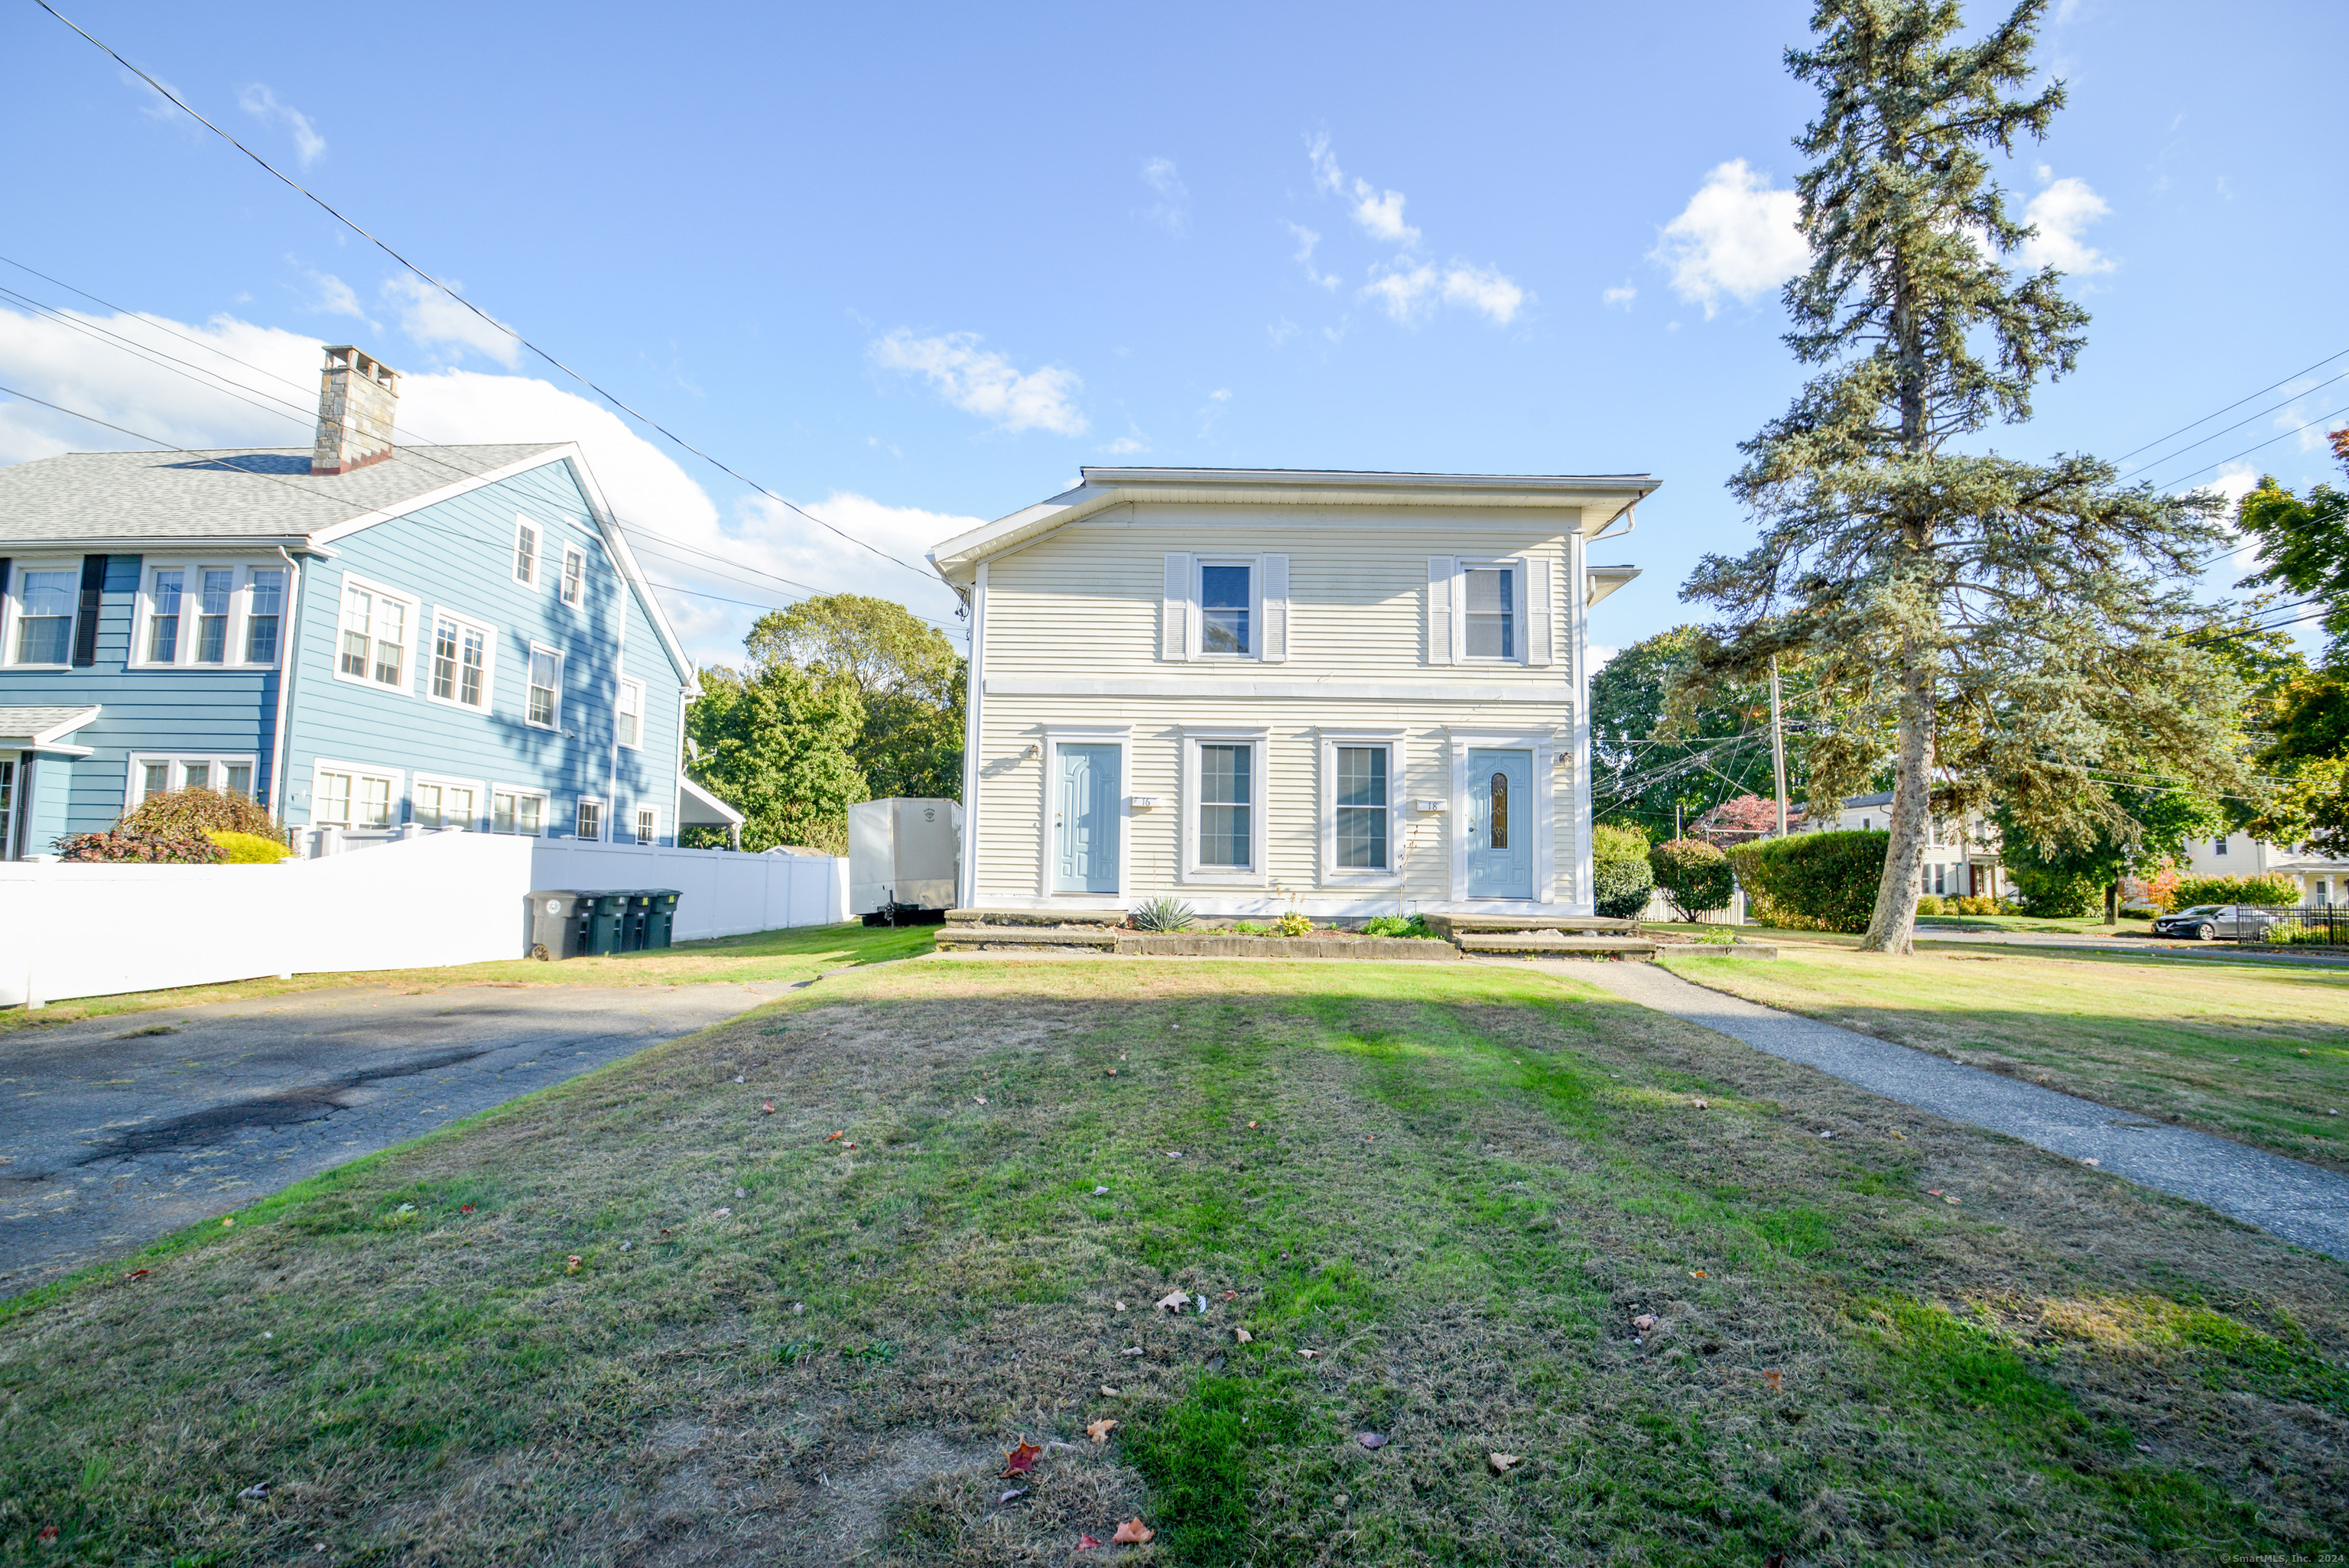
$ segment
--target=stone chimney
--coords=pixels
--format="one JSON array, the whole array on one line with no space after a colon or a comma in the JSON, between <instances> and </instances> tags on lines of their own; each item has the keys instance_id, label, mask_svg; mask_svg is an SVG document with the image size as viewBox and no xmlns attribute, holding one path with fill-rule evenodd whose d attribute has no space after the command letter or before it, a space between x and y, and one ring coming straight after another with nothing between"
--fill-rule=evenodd
<instances>
[{"instance_id":1,"label":"stone chimney","mask_svg":"<svg viewBox=\"0 0 2349 1568\"><path fill-rule=\"evenodd\" d=\"M350 345L326 347L316 435L309 470L315 475L336 475L388 459L393 454L393 431L398 374Z\"/></svg>"}]
</instances>

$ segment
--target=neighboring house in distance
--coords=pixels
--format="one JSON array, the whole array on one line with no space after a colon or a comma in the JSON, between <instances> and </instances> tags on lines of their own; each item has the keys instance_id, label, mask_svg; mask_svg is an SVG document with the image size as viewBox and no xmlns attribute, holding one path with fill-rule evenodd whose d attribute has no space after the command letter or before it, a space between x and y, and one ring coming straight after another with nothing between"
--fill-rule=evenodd
<instances>
[{"instance_id":1,"label":"neighboring house in distance","mask_svg":"<svg viewBox=\"0 0 2349 1568\"><path fill-rule=\"evenodd\" d=\"M672 844L680 820L720 820L694 802L679 766L683 709L696 679L575 445L393 446L398 374L348 346L328 348L314 449L77 453L0 468L0 856L42 854L61 834L104 830L149 793L198 785L252 796L290 824L381 832L408 826Z\"/></svg>"},{"instance_id":2,"label":"neighboring house in distance","mask_svg":"<svg viewBox=\"0 0 2349 1568\"><path fill-rule=\"evenodd\" d=\"M1984 816L1978 815L1965 821L1936 817L1929 821L1928 843L1921 870L1920 894L1947 897L1970 896L2002 897L2012 892L2012 883L2003 878L1998 829ZM1890 828L1891 792L1846 797L1837 814L1816 819L1799 810L1789 816L1789 832L1847 829L1872 830Z\"/></svg>"},{"instance_id":3,"label":"neighboring house in distance","mask_svg":"<svg viewBox=\"0 0 2349 1568\"><path fill-rule=\"evenodd\" d=\"M1588 565L1587 548L1657 486L1648 476L1532 477L1088 468L1077 488L936 546L930 558L972 614L961 902L972 907L1127 909L1154 895L1175 895L1204 913L1358 917L1405 910L1568 914L1591 913L1587 611L1637 570Z\"/></svg>"},{"instance_id":4,"label":"neighboring house in distance","mask_svg":"<svg viewBox=\"0 0 2349 1568\"><path fill-rule=\"evenodd\" d=\"M2349 903L2349 860L2272 844L2240 831L2213 840L2194 841L2189 847L2187 873L2199 877L2278 875L2290 878L2299 886L2302 906L2320 907L2335 903Z\"/></svg>"}]
</instances>

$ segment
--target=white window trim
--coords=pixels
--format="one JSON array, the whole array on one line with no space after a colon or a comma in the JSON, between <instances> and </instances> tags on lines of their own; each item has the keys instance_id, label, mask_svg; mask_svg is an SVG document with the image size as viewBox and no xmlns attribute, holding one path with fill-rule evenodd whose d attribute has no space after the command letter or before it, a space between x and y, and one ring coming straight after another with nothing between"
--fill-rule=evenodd
<instances>
[{"instance_id":1,"label":"white window trim","mask_svg":"<svg viewBox=\"0 0 2349 1568\"><path fill-rule=\"evenodd\" d=\"M607 799L599 795L581 794L574 798L574 806L571 832L566 836L575 841L599 842L609 841L611 822ZM596 809L597 832L591 837L581 835L577 830L579 814L583 809L591 805Z\"/></svg>"},{"instance_id":2,"label":"white window trim","mask_svg":"<svg viewBox=\"0 0 2349 1568\"><path fill-rule=\"evenodd\" d=\"M1319 732L1319 782L1318 803L1320 885L1337 887L1392 886L1402 883L1405 824L1404 752L1405 731L1400 728L1350 729L1322 728ZM1338 862L1335 824L1338 750L1341 748L1384 748L1388 754L1388 867L1383 870L1342 869Z\"/></svg>"},{"instance_id":3,"label":"white window trim","mask_svg":"<svg viewBox=\"0 0 2349 1568\"><path fill-rule=\"evenodd\" d=\"M647 714L646 704L646 686L642 680L631 677L622 677L617 683L621 703L615 707L613 731L616 744L622 749L636 750L644 748ZM626 695L632 687L636 696L636 715L638 726L637 739L632 742L620 738L619 718L625 706Z\"/></svg>"},{"instance_id":4,"label":"white window trim","mask_svg":"<svg viewBox=\"0 0 2349 1568\"><path fill-rule=\"evenodd\" d=\"M1222 726L1185 726L1182 733L1180 842L1179 850L1180 879L1186 885L1265 888L1269 881L1266 853L1269 786L1269 727ZM1201 867L1197 859L1202 787L1200 779L1200 745L1237 742L1253 745L1250 864L1249 868Z\"/></svg>"},{"instance_id":5,"label":"white window trim","mask_svg":"<svg viewBox=\"0 0 2349 1568\"><path fill-rule=\"evenodd\" d=\"M419 597L347 571L336 590L336 614L329 672L336 680L376 691L408 696L416 695L419 645L428 627ZM371 632L367 663L368 674L355 676L343 669L342 663L347 613L347 593L354 587L404 604L408 611L407 665L401 685L391 686L374 678L374 638ZM281 650L285 640L281 630Z\"/></svg>"},{"instance_id":6,"label":"white window trim","mask_svg":"<svg viewBox=\"0 0 2349 1568\"><path fill-rule=\"evenodd\" d=\"M493 712L495 675L499 638L492 622L446 603L436 603L430 607L420 658L419 689L428 701L460 711L487 716ZM481 701L477 707L456 698L442 698L433 692L433 673L430 667L439 623L443 617L483 634L484 651ZM339 627L336 666L339 670Z\"/></svg>"},{"instance_id":7,"label":"white window trim","mask_svg":"<svg viewBox=\"0 0 2349 1568\"><path fill-rule=\"evenodd\" d=\"M144 671L195 670L207 672L269 670L283 665L291 628L292 574L279 560L229 556L149 554L143 558L135 598L127 669ZM253 573L274 569L285 574L285 583L282 591L277 659L252 663L236 656L211 665L195 661L195 623L200 613L201 589L183 580L180 632L175 659L168 662L150 661L146 655L155 613L153 584L156 570L178 570L191 577L204 568L231 570L234 574L226 631L226 650L241 655L246 645L252 613Z\"/></svg>"},{"instance_id":8,"label":"white window trim","mask_svg":"<svg viewBox=\"0 0 2349 1568\"><path fill-rule=\"evenodd\" d=\"M0 667L26 670L72 670L73 624L78 615L81 564L80 556L51 558L36 556L13 559L6 596L0 600ZM67 659L55 663L16 663L15 658L19 628L22 621L23 586L27 572L71 572L74 583L68 622Z\"/></svg>"},{"instance_id":9,"label":"white window trim","mask_svg":"<svg viewBox=\"0 0 2349 1568\"><path fill-rule=\"evenodd\" d=\"M584 610L586 600L586 584L589 563L585 550L574 543L564 542L562 547L562 562L555 583L555 591L559 602L575 612ZM565 589L570 578L570 567L574 559L578 563L578 593L576 598L566 595Z\"/></svg>"},{"instance_id":10,"label":"white window trim","mask_svg":"<svg viewBox=\"0 0 2349 1568\"><path fill-rule=\"evenodd\" d=\"M488 792L481 779L440 775L419 770L409 779L408 816L410 822L416 820L415 795L419 788L428 786L469 789L473 792L476 809L471 822L463 830L476 832L485 831L490 818L491 803Z\"/></svg>"},{"instance_id":11,"label":"white window trim","mask_svg":"<svg viewBox=\"0 0 2349 1568\"><path fill-rule=\"evenodd\" d=\"M528 643L529 655L526 659L523 673L522 720L525 727L538 728L559 734L563 729L563 713L564 703L564 677L567 655L564 649L533 639ZM533 686L529 659L541 653L552 655L555 660L554 713L551 722L541 724L529 717L529 698Z\"/></svg>"},{"instance_id":12,"label":"white window trim","mask_svg":"<svg viewBox=\"0 0 2349 1568\"><path fill-rule=\"evenodd\" d=\"M660 811L657 804L639 802L631 810L629 825L629 841L640 847L658 847L660 841ZM642 834L639 826L641 820L648 814L651 819L651 833L647 838Z\"/></svg>"},{"instance_id":13,"label":"white window trim","mask_svg":"<svg viewBox=\"0 0 2349 1568\"><path fill-rule=\"evenodd\" d=\"M354 811L360 796L357 786L360 778L389 780L389 820L386 827L398 828L407 820L406 771L400 769L320 758L314 759L312 787L309 804L311 826L358 827L355 821L327 822L318 816L323 793L318 782L325 773L350 774L355 781L352 795Z\"/></svg>"},{"instance_id":14,"label":"white window trim","mask_svg":"<svg viewBox=\"0 0 2349 1568\"><path fill-rule=\"evenodd\" d=\"M509 570L512 580L521 585L534 587L543 573L547 539L547 530L543 525L519 512L516 516L514 532L509 557ZM531 574L526 576L520 570L522 535L526 531L532 535Z\"/></svg>"},{"instance_id":15,"label":"white window trim","mask_svg":"<svg viewBox=\"0 0 2349 1568\"><path fill-rule=\"evenodd\" d=\"M1447 730L1446 740L1451 784L1451 840L1450 897L1471 913L1502 913L1553 904L1557 889L1555 824L1563 794L1556 764L1564 743L1549 731L1487 731ZM1526 749L1532 751L1533 784L1531 809L1534 833L1532 900L1487 899L1470 902L1466 892L1469 820L1468 753L1478 748Z\"/></svg>"},{"instance_id":16,"label":"white window trim","mask_svg":"<svg viewBox=\"0 0 2349 1568\"><path fill-rule=\"evenodd\" d=\"M534 836L517 832L506 836L549 838L552 794L543 788L499 783L493 780L489 786L484 811L485 831L495 833L495 798L501 794L536 799L541 803L540 830Z\"/></svg>"},{"instance_id":17,"label":"white window trim","mask_svg":"<svg viewBox=\"0 0 2349 1568\"><path fill-rule=\"evenodd\" d=\"M1188 624L1188 659L1195 662L1265 662L1264 562L1262 555L1216 554L1194 554L1191 559ZM1246 566L1250 572L1250 650L1242 654L1209 653L1204 649L1204 569L1223 566Z\"/></svg>"},{"instance_id":18,"label":"white window trim","mask_svg":"<svg viewBox=\"0 0 2349 1568\"><path fill-rule=\"evenodd\" d=\"M203 762L217 769L225 765L241 765L252 768L255 789L253 799L259 800L260 772L257 754L226 754L198 751L169 751L150 749L130 753L127 762L122 810L127 812L139 805L145 799L144 776L148 765L165 764L171 768L171 790L184 789L184 763Z\"/></svg>"},{"instance_id":19,"label":"white window trim","mask_svg":"<svg viewBox=\"0 0 2349 1568\"><path fill-rule=\"evenodd\" d=\"M1133 771L1131 726L1055 725L1046 727L1041 743L1042 769L1040 794L1038 862L1038 894L1057 904L1077 907L1123 908L1125 896L1133 887L1131 871L1133 813L1129 788ZM1113 744L1119 747L1119 778L1116 797L1120 835L1117 891L1107 893L1054 891L1057 835L1054 815L1059 768L1058 751L1063 744Z\"/></svg>"}]
</instances>

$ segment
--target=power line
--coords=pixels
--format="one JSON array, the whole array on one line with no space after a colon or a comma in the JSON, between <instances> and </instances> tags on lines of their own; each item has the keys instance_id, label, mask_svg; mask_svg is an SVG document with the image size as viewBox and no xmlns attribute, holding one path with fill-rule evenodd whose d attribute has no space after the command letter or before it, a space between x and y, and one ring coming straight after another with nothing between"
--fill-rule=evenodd
<instances>
[{"instance_id":1,"label":"power line","mask_svg":"<svg viewBox=\"0 0 2349 1568\"><path fill-rule=\"evenodd\" d=\"M47 0L35 0L36 4L138 77L165 98L237 149L265 171L308 200L431 286L613 406L746 486L861 548L926 578L935 580L935 573L914 564L812 514L689 442L572 368L419 266L287 175L185 102L167 88L57 10Z\"/></svg>"},{"instance_id":2,"label":"power line","mask_svg":"<svg viewBox=\"0 0 2349 1568\"><path fill-rule=\"evenodd\" d=\"M2322 381L2233 424L2220 428L2145 465L2147 470L2157 469L2195 449L2297 402L2313 393L2349 377L2349 370Z\"/></svg>"},{"instance_id":3,"label":"power line","mask_svg":"<svg viewBox=\"0 0 2349 1568\"><path fill-rule=\"evenodd\" d=\"M2310 366L2215 411L2178 428L2116 459L2115 462L2123 462L2171 438L2282 386L2300 376L2306 375L2349 353L2349 348L2330 355Z\"/></svg>"},{"instance_id":4,"label":"power line","mask_svg":"<svg viewBox=\"0 0 2349 1568\"><path fill-rule=\"evenodd\" d=\"M2292 428L2230 456L2189 471L2187 475L2173 478L2160 482L2170 487L2182 484L2185 480L2225 465L2281 440L2315 427L2327 424L2349 412L2349 407L2337 409Z\"/></svg>"}]
</instances>

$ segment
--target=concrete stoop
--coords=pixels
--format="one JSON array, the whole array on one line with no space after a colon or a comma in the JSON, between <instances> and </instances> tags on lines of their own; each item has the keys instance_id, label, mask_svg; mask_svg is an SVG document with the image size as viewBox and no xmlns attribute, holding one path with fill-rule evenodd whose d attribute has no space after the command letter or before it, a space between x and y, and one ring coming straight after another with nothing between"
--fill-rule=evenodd
<instances>
[{"instance_id":1,"label":"concrete stoop","mask_svg":"<svg viewBox=\"0 0 2349 1568\"><path fill-rule=\"evenodd\" d=\"M1329 936L1287 938L1217 933L1145 933L1123 928L1123 911L956 909L935 935L940 952L1083 952L1131 956L1173 956L1299 960L1448 962L1468 957L1567 957L1598 961L1653 959L1661 944L1640 933L1638 921L1604 917L1517 916L1445 913L1426 915L1424 923L1446 940ZM1775 958L1776 947L1741 941L1730 945L1704 945L1705 956Z\"/></svg>"}]
</instances>

